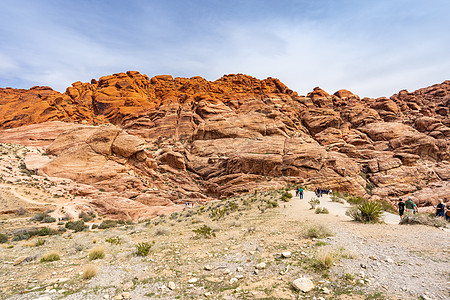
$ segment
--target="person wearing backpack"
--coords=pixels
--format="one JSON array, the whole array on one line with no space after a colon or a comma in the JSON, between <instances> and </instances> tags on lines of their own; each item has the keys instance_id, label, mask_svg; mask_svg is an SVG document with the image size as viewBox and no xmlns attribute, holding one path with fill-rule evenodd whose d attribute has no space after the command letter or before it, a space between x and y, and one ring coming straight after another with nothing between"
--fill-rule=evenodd
<instances>
[{"instance_id":1,"label":"person wearing backpack","mask_svg":"<svg viewBox=\"0 0 450 300\"><path fill-rule=\"evenodd\" d=\"M408 213L413 212L414 215L417 211L418 213L417 205L412 201L412 197L410 196L409 196L407 201L405 202L406 212Z\"/></svg>"}]
</instances>

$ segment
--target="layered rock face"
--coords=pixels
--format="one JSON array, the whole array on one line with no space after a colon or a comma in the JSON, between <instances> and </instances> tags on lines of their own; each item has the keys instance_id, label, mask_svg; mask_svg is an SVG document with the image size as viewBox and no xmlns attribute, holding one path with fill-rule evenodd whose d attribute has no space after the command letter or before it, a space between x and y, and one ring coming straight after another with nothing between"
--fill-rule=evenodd
<instances>
[{"instance_id":1,"label":"layered rock face","mask_svg":"<svg viewBox=\"0 0 450 300\"><path fill-rule=\"evenodd\" d=\"M47 141L47 151L53 161L40 169L43 174L67 178L100 188L117 196L148 205L165 203L181 203L186 200L205 201L254 190L281 186L288 183L327 188L369 198L395 199L401 196L412 195L423 205L434 204L440 197L449 202L450 152L450 81L413 92L402 91L390 98L361 98L346 90L341 90L331 95L317 87L306 96L299 96L276 79L270 78L263 80L244 75L227 75L213 82L200 78L173 78L167 75L150 78L135 71L103 77L88 83L75 82L63 95L48 88L39 87L28 90L0 89L0 126L5 129L0 134L0 142L17 141L18 126L57 120L80 124Z\"/></svg>"}]
</instances>

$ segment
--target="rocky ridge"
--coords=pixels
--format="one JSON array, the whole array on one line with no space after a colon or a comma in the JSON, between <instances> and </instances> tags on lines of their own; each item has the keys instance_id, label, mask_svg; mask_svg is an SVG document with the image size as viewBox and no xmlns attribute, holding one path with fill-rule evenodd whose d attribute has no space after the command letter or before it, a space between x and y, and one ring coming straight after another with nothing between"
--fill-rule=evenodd
<instances>
[{"instance_id":1,"label":"rocky ridge","mask_svg":"<svg viewBox=\"0 0 450 300\"><path fill-rule=\"evenodd\" d=\"M274 78L260 80L243 74L227 75L211 83L200 77L176 78L166 75L151 77L132 71L103 77L90 83L76 82L62 94L47 87L35 87L29 90L0 89L0 142L46 148L45 162L34 168L27 163L27 168L42 176L67 178L91 188L92 205L112 215L137 203L147 206L174 207L187 201L201 202L255 190L282 186L289 183L326 188L368 198L393 200L399 197L412 195L420 206L435 204L440 198L449 203L450 153L450 81L412 92L404 90L388 98L362 98L344 89L331 95L319 88L304 96L299 95ZM139 213L133 213L120 217L139 218ZM119 210L115 203L124 203Z\"/></svg>"}]
</instances>

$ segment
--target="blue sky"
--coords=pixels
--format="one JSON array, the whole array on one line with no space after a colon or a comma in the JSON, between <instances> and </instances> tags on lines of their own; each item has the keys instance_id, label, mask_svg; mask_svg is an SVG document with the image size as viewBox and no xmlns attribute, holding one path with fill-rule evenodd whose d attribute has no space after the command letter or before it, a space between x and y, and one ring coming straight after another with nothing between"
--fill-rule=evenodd
<instances>
[{"instance_id":1,"label":"blue sky","mask_svg":"<svg viewBox=\"0 0 450 300\"><path fill-rule=\"evenodd\" d=\"M389 96L404 88L411 91L450 79L450 1L444 0L316 0L278 1L254 0L166 1L38 0L0 0L0 87L29 88L35 85L47 85L62 92L75 81L84 81L132 69L151 76L162 74L184 77L201 76L209 80L216 80L225 74L242 73L260 78L276 77L300 94L305 94L318 86L331 93L343 88L348 89L359 95L372 97Z\"/></svg>"}]
</instances>

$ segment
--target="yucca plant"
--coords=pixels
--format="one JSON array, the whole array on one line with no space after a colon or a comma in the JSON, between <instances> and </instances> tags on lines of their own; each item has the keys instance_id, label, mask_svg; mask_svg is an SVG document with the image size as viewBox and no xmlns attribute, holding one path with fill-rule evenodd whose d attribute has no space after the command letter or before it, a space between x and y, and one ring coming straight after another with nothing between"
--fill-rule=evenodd
<instances>
[{"instance_id":1,"label":"yucca plant","mask_svg":"<svg viewBox=\"0 0 450 300\"><path fill-rule=\"evenodd\" d=\"M381 222L381 219L383 212L382 206L378 202L372 201L365 201L356 207L351 208L346 211L346 215L350 216L355 220L360 222L369 223L377 223Z\"/></svg>"}]
</instances>

